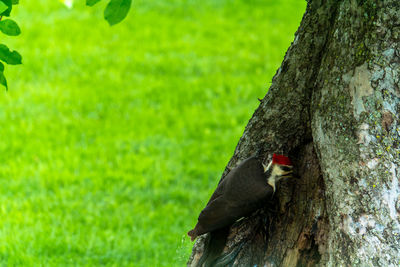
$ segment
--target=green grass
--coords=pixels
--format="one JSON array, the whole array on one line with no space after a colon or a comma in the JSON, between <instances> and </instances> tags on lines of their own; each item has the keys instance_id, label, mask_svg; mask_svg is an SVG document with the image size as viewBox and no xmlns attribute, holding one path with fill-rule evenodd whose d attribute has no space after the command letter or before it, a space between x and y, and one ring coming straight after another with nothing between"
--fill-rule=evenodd
<instances>
[{"instance_id":1,"label":"green grass","mask_svg":"<svg viewBox=\"0 0 400 267\"><path fill-rule=\"evenodd\" d=\"M102 17L105 2L93 8L85 7L82 0L71 11L55 0L24 1L12 11L23 32L18 38L3 38L4 42L23 55L23 66L6 68L10 89L0 94L0 265L47 266L83 265L92 266L184 266L192 246L185 234L196 223L197 217L217 183L226 164L231 156L248 120L264 95L294 35L305 7L305 1L296 0L274 1L192 0L136 1L127 19L111 29Z\"/></svg>"}]
</instances>

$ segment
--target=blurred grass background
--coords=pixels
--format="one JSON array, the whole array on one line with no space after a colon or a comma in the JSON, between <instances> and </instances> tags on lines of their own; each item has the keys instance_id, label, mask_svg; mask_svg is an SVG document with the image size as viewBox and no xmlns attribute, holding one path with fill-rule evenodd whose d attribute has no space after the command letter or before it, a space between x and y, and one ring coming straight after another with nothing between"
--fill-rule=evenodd
<instances>
[{"instance_id":1,"label":"blurred grass background","mask_svg":"<svg viewBox=\"0 0 400 267\"><path fill-rule=\"evenodd\" d=\"M76 1L72 10L54 0L22 1L13 11L13 17L22 28L22 35L16 38L3 37L3 41L23 55L23 66L6 68L10 91L1 90L0 115L0 261L1 265L46 266L84 265L91 266L184 266L192 246L185 233L195 225L198 215L214 189L226 164L231 156L249 118L266 92L272 78L293 38L305 8L305 1L295 0L145 0L135 1L127 19L111 29L102 16L104 3L92 8L84 7L84 0Z\"/></svg>"}]
</instances>

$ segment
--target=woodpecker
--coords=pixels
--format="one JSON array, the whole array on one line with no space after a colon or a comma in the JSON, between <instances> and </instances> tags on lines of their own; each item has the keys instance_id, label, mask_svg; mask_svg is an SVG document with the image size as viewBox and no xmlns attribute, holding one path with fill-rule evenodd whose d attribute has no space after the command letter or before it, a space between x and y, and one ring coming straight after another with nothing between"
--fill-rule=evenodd
<instances>
[{"instance_id":1,"label":"woodpecker","mask_svg":"<svg viewBox=\"0 0 400 267\"><path fill-rule=\"evenodd\" d=\"M227 176L220 182L212 195L205 208L201 211L195 228L188 232L188 236L190 236L192 241L198 236L224 227L232 224L238 220L249 215L262 206L264 202L272 197L275 191L277 182L282 178L291 177L292 171L292 164L289 158L283 155L273 154L272 161L266 166L255 157L251 157L245 160L229 172Z\"/></svg>"}]
</instances>

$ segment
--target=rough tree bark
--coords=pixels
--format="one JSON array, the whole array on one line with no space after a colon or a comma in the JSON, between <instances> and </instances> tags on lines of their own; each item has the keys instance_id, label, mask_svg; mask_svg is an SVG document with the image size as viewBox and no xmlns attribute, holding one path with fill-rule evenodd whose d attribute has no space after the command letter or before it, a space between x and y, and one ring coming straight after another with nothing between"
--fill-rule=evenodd
<instances>
[{"instance_id":1,"label":"rough tree bark","mask_svg":"<svg viewBox=\"0 0 400 267\"><path fill-rule=\"evenodd\" d=\"M260 151L266 159L274 152L287 152L294 161L300 180L291 180L281 184L275 197L275 212L261 210L249 217L236 223L230 228L225 247L213 265L250 266L400 266L400 119L400 0L309 0L306 11L293 43L288 50L267 94L250 120L221 179L240 161ZM207 234L196 240L188 265L197 266L207 245Z\"/></svg>"}]
</instances>

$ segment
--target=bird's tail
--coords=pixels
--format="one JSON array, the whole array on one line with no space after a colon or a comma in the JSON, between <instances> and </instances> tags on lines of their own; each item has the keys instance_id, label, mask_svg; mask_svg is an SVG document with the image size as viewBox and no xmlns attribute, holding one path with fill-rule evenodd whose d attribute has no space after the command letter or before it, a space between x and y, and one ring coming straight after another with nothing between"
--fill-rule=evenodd
<instances>
[{"instance_id":1,"label":"bird's tail","mask_svg":"<svg viewBox=\"0 0 400 267\"><path fill-rule=\"evenodd\" d=\"M205 266L229 266L229 264L224 264L220 265L216 263L219 257L223 257L222 253L226 243L228 234L229 234L230 226L226 226L228 227L221 228L217 230L210 232L206 240L203 254L197 263L196 267Z\"/></svg>"},{"instance_id":2,"label":"bird's tail","mask_svg":"<svg viewBox=\"0 0 400 267\"><path fill-rule=\"evenodd\" d=\"M191 230L187 233L189 237L190 236L191 237L191 241L194 241L197 236L197 234L195 230L196 229L193 229Z\"/></svg>"}]
</instances>

